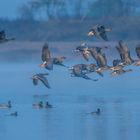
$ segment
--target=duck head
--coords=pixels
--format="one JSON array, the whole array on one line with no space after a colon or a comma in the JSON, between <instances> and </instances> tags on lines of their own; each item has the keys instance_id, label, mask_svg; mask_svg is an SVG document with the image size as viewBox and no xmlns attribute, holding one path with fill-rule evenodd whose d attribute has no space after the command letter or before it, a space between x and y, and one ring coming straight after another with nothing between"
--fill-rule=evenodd
<instances>
[{"instance_id":1,"label":"duck head","mask_svg":"<svg viewBox=\"0 0 140 140\"><path fill-rule=\"evenodd\" d=\"M94 29L90 29L88 33L88 36L93 36L94 34Z\"/></svg>"}]
</instances>

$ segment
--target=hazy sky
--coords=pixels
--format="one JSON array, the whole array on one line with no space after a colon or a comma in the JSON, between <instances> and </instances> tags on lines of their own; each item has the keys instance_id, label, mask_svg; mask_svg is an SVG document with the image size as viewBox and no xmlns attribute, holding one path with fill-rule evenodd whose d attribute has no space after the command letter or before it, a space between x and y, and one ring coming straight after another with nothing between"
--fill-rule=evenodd
<instances>
[{"instance_id":1,"label":"hazy sky","mask_svg":"<svg viewBox=\"0 0 140 140\"><path fill-rule=\"evenodd\" d=\"M17 15L17 8L24 3L28 2L29 1L31 0L0 0L0 19L2 17L15 18Z\"/></svg>"}]
</instances>

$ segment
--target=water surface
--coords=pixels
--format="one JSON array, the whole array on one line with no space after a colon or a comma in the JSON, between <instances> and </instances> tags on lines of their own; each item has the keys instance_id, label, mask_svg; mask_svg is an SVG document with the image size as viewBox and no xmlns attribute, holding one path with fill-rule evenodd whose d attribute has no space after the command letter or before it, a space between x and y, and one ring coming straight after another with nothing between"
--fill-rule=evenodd
<instances>
[{"instance_id":1,"label":"water surface","mask_svg":"<svg viewBox=\"0 0 140 140\"><path fill-rule=\"evenodd\" d=\"M89 76L94 78L99 78L98 82L89 81L84 79L70 77L69 71L63 67L55 66L54 71L50 72L49 73L48 79L52 89L47 89L40 82L38 86L33 86L32 82L30 78L34 73L46 72L46 70L41 69L37 66L40 65L36 62L32 63L23 62L25 63L6 63L1 64L0 73L1 73L0 84L1 89L0 96L0 102L3 103L11 99L13 106L11 109L0 109L0 138L3 140L32 140L30 139L37 140L93 140L125 140L123 139L132 140L139 140L140 138L139 131L140 133L140 91L139 93L140 87L139 85L140 81L140 68L135 68L133 72L122 75L118 77L111 77L107 71L103 78L102 78L95 74L90 74ZM48 101L55 107L51 109L33 109L32 104L41 100L44 101ZM88 114L88 113L97 109L97 107L101 109L101 116L92 115ZM14 111L18 111L19 116L17 117L4 116Z\"/></svg>"}]
</instances>

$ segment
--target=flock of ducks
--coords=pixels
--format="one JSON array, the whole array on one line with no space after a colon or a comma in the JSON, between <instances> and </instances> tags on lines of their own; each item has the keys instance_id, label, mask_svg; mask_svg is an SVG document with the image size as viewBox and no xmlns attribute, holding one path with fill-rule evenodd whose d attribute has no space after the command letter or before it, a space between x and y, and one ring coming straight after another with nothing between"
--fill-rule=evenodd
<instances>
[{"instance_id":1,"label":"flock of ducks","mask_svg":"<svg viewBox=\"0 0 140 140\"><path fill-rule=\"evenodd\" d=\"M73 49L72 52L76 53L80 53L85 60L85 61L89 61L89 58L92 57L95 63L87 64L77 64L71 67L66 66L63 62L67 58L63 56L53 57L52 56L47 43L45 43L42 49L42 54L41 56L42 60L42 64L40 64L40 67L43 68L47 69L48 71L53 70L54 65L59 65L65 67L66 69L67 67L70 72L71 77L80 77L85 79L94 81L98 81L98 79L93 79L88 76L89 73L93 73L94 72L98 74L99 76L103 77L104 75L104 71L110 71L112 77L113 76L117 76L123 74L127 72L131 72L133 70L131 69L125 69L125 66L131 65L140 66L140 45L136 46L135 50L138 57L138 59L136 60L132 59L129 48L127 46L121 39L118 43L117 47L116 45L116 50L118 53L120 57L121 58L114 59L111 66L108 65L107 58L105 52L106 48L107 50L109 48L106 46L99 47L95 46L92 46L92 47L85 43L83 43L76 47L74 51ZM106 28L102 25L96 25L91 29L89 30L88 35L89 36L94 36L105 41L108 41L107 32L111 32L113 30L110 28ZM32 80L33 78L33 84L36 85L37 85L39 79L47 88L50 88L50 86L46 77L49 74L47 73L43 74L37 74L33 75Z\"/></svg>"},{"instance_id":2,"label":"flock of ducks","mask_svg":"<svg viewBox=\"0 0 140 140\"><path fill-rule=\"evenodd\" d=\"M99 47L95 46L90 46L85 43L83 43L76 47L72 52L76 53L80 53L85 60L85 61L89 61L89 58L92 57L95 63L87 64L77 64L73 66L69 67L64 64L64 60L67 58L65 56L61 56L53 57L49 49L49 47L47 43L45 43L42 49L42 55L41 53L42 62L40 65L41 68L45 68L49 71L53 70L54 66L55 65L59 65L68 69L70 72L71 77L79 77L83 78L87 80L95 81L95 82L99 80L97 79L93 79L88 76L89 72L90 73L96 72L99 76L103 77L104 75L104 71L110 71L112 76L115 76L123 74L127 72L131 72L133 70L131 69L125 69L124 70L125 66L131 65L140 66L140 45L136 46L135 50L138 57L138 59L136 60L132 59L130 52L130 51L125 43L121 40L116 47L116 49L119 54L120 58L114 59L111 66L108 65L107 58L105 52L105 50L109 48L106 46ZM108 41L107 32L111 32L113 30L110 28L105 28L105 26L101 25L96 25L88 31L88 36L94 36L105 41ZM40 73L33 75L31 79L32 79L34 85L38 85L38 81L41 81L49 90L50 86L50 85L47 79L48 73ZM36 104L33 104L33 107L38 108L52 108L52 105L47 102L45 104L41 101ZM6 42L12 40L14 40L14 38L7 39L5 33L5 31L0 31L0 43ZM90 113L99 115L101 111L100 112L100 108L97 108L97 111L93 112ZM8 102L7 108L8 106L8 109L11 105L11 102ZM0 105L0 109L1 108L5 107L2 105ZM14 113L17 114L17 112Z\"/></svg>"}]
</instances>

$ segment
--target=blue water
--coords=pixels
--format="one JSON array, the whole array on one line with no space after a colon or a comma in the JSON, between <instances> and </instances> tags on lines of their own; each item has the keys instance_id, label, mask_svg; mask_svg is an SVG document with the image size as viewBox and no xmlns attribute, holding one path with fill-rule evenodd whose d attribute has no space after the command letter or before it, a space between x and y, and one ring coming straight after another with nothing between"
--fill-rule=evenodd
<instances>
[{"instance_id":1,"label":"blue water","mask_svg":"<svg viewBox=\"0 0 140 140\"><path fill-rule=\"evenodd\" d=\"M1 64L0 69L1 78L0 79L0 103L5 103L11 99L13 107L10 109L0 109L0 140L70 140L139 140L140 138L140 85L139 87L140 79L140 68L135 68L133 72L116 77L111 77L108 72L105 73L103 78L95 74L88 75L93 78L99 78L99 82L94 82L79 78L70 77L69 71L65 68L57 66L54 67L54 71L50 72L49 73L48 79L52 89L46 89L44 85L40 82L38 86L34 86L30 78L35 73L46 72L46 70L41 69L38 67L39 63L29 63L9 63ZM41 100L48 101L55 107L51 109L33 109L32 104ZM92 115L87 113L97 110L96 109L101 108L101 115ZM8 114L17 110L20 116L16 117L6 116Z\"/></svg>"}]
</instances>

